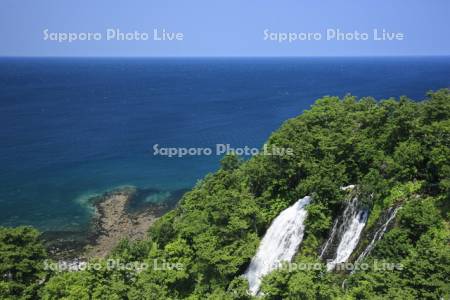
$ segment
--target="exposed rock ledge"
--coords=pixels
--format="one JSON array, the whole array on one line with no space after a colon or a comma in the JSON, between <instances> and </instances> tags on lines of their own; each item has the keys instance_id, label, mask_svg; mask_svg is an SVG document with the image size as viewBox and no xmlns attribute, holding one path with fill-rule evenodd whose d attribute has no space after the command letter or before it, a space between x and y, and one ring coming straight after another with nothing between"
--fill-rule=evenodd
<instances>
[{"instance_id":1,"label":"exposed rock ledge","mask_svg":"<svg viewBox=\"0 0 450 300\"><path fill-rule=\"evenodd\" d=\"M99 199L95 200L96 215L94 217L92 230L95 237L92 245L87 246L85 256L89 258L94 257L105 257L121 240L126 238L130 240L142 239L150 226L156 219L158 214L158 206L147 207L149 208L133 213L128 210L128 205L136 190L132 188L126 188L114 191L106 194Z\"/></svg>"},{"instance_id":2,"label":"exposed rock ledge","mask_svg":"<svg viewBox=\"0 0 450 300\"><path fill-rule=\"evenodd\" d=\"M145 191L130 187L124 187L106 193L90 200L95 210L95 212L88 230L77 232L60 232L56 231L44 233L44 237L51 257L57 260L70 261L74 259L83 261L92 258L103 258L109 254L118 244L123 239L136 240L144 238L149 228L157 218L169 210L173 208L186 190L181 190L173 192L164 202L159 203L136 203L134 200L144 193L151 194L157 192L154 190Z\"/></svg>"}]
</instances>

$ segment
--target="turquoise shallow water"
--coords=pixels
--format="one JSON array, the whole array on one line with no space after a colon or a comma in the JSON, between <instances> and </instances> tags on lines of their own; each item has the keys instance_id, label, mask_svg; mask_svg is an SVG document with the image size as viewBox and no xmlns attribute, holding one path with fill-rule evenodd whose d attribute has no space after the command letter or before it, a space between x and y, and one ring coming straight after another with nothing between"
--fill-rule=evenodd
<instances>
[{"instance_id":1,"label":"turquoise shallow water","mask_svg":"<svg viewBox=\"0 0 450 300\"><path fill-rule=\"evenodd\" d=\"M88 199L118 186L131 185L154 192L145 194L148 201L163 201L178 190L192 187L198 179L218 168L219 156L172 158L152 156L152 145L157 144L173 147L213 147L218 143L228 143L235 147L259 147L284 120L299 114L321 96L353 94L359 96L371 95L380 98L403 95L421 100L428 90L450 86L450 57L435 58L372 58L262 59L6 59L0 59L0 225L30 224L45 230L69 230L81 228L87 224L90 214Z\"/></svg>"}]
</instances>

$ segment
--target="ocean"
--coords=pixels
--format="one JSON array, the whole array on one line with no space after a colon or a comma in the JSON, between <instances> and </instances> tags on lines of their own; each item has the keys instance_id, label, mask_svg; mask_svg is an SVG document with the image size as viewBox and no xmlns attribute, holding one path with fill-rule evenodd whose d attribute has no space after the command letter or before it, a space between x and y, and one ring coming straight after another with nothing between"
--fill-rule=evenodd
<instances>
[{"instance_id":1,"label":"ocean","mask_svg":"<svg viewBox=\"0 0 450 300\"><path fill-rule=\"evenodd\" d=\"M0 226L32 225L42 230L79 230L87 225L92 214L88 199L120 186L134 186L146 192L143 201L164 201L178 191L191 188L198 180L219 167L220 156L186 156L182 158L158 156L153 155L153 145L158 144L162 147L213 147L217 144L229 144L233 147L261 147L265 140L287 119L302 113L318 98L325 95L343 96L350 93L359 97L370 96L382 99L404 95L417 100L423 99L427 91L450 87L450 57L362 58L180 58L175 59L125 58L0 58Z\"/></svg>"}]
</instances>

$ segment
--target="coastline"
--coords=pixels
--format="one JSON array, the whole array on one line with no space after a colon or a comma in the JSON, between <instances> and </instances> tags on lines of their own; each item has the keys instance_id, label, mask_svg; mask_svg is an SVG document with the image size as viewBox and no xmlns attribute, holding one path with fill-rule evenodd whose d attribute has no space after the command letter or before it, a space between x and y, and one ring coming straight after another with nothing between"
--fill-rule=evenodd
<instances>
[{"instance_id":1,"label":"coastline","mask_svg":"<svg viewBox=\"0 0 450 300\"><path fill-rule=\"evenodd\" d=\"M130 188L123 188L107 193L98 200L94 205L96 212L92 222L91 230L95 236L91 245L86 246L84 255L88 258L104 258L109 254L122 239L138 240L144 238L146 232L150 226L156 219L157 215L153 207L134 213L128 212L127 207L134 194L136 193L136 189Z\"/></svg>"},{"instance_id":2,"label":"coastline","mask_svg":"<svg viewBox=\"0 0 450 300\"><path fill-rule=\"evenodd\" d=\"M105 258L118 244L122 239L137 240L144 239L149 227L162 215L173 208L186 190L177 191L170 195L166 201L145 203L135 203L140 195L144 192L135 187L131 187L127 186L114 189L103 194L89 199L89 201L95 211L89 225L85 231L59 231L43 232L42 237L48 249L51 259L73 262L78 262L95 258Z\"/></svg>"}]
</instances>

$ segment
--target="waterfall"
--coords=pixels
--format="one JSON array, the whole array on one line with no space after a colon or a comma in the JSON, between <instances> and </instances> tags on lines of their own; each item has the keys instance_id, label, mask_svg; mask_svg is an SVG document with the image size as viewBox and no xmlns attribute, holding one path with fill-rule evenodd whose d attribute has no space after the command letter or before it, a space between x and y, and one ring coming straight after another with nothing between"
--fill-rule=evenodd
<instances>
[{"instance_id":1,"label":"waterfall","mask_svg":"<svg viewBox=\"0 0 450 300\"><path fill-rule=\"evenodd\" d=\"M327 269L332 270L337 264L342 263L347 261L350 256L357 245L362 231L366 223L368 214L367 215L367 211L360 211L352 218L348 228L343 235L336 252L336 258L327 264Z\"/></svg>"},{"instance_id":2,"label":"waterfall","mask_svg":"<svg viewBox=\"0 0 450 300\"><path fill-rule=\"evenodd\" d=\"M388 227L391 222L395 217L397 213L400 208L400 206L396 207L393 207L389 208L387 212L387 216L386 220L375 233L370 243L369 244L356 260L354 265L358 265L364 258L368 256L375 246L376 242L380 240L386 231Z\"/></svg>"},{"instance_id":3,"label":"waterfall","mask_svg":"<svg viewBox=\"0 0 450 300\"><path fill-rule=\"evenodd\" d=\"M322 259L326 252L329 248L335 237L336 236L339 222L339 219L336 219L333 225L333 227L330 236L323 247L319 257Z\"/></svg>"},{"instance_id":4,"label":"waterfall","mask_svg":"<svg viewBox=\"0 0 450 300\"><path fill-rule=\"evenodd\" d=\"M340 235L341 237L346 227L345 221L352 217L353 212L352 209L356 208L355 203L356 199L353 199L353 201L347 202L345 209L342 215L335 220L329 237L323 247L320 253L319 257L322 259L329 257L329 252L333 250L332 248L335 246L336 240ZM355 185L346 186L339 188L344 191L353 190L355 187Z\"/></svg>"},{"instance_id":5,"label":"waterfall","mask_svg":"<svg viewBox=\"0 0 450 300\"><path fill-rule=\"evenodd\" d=\"M244 275L248 279L250 292L255 295L259 292L262 277L268 274L275 269L280 266L282 262L290 262L296 253L303 238L304 230L304 222L307 216L306 206L310 203L311 199L308 195L288 208L282 211L274 220L268 229L261 242L256 254L252 259L250 264Z\"/></svg>"},{"instance_id":6,"label":"waterfall","mask_svg":"<svg viewBox=\"0 0 450 300\"><path fill-rule=\"evenodd\" d=\"M339 241L333 259L327 263L327 268L330 272L337 264L346 262L358 244L361 233L367 221L368 214L368 210L358 208L358 200L355 196L347 205L340 221L341 224L337 230L333 230L329 239L322 250L321 257L325 254L332 245Z\"/></svg>"}]
</instances>

